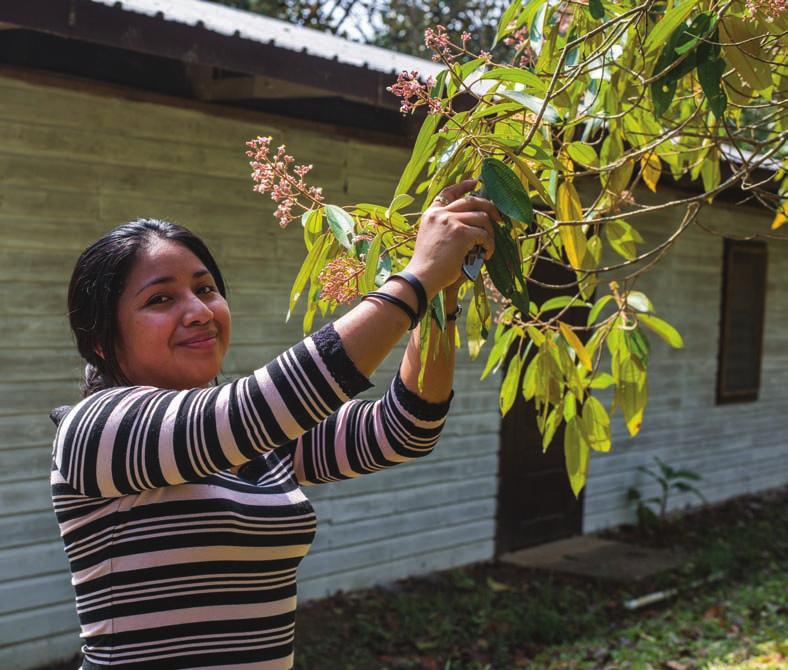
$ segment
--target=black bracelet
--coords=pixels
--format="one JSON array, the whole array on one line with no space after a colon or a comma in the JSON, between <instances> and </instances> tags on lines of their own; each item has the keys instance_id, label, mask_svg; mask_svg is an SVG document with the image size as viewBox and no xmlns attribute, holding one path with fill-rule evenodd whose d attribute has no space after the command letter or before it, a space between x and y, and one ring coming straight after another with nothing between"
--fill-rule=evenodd
<instances>
[{"instance_id":1,"label":"black bracelet","mask_svg":"<svg viewBox=\"0 0 788 670\"><path fill-rule=\"evenodd\" d=\"M417 322L421 321L425 315L427 310L427 295L423 285L417 277L411 272L403 270L398 273L393 274L388 277L386 281L397 278L401 279L409 284L413 289L416 294L418 302L418 307L416 315Z\"/></svg>"},{"instance_id":2,"label":"black bracelet","mask_svg":"<svg viewBox=\"0 0 788 670\"><path fill-rule=\"evenodd\" d=\"M409 330L415 329L419 322L416 314L410 306L403 300L395 296L379 291L373 291L364 295L361 299L361 301L371 297L376 297L395 305L404 311L408 316L411 321L411 325Z\"/></svg>"},{"instance_id":3,"label":"black bracelet","mask_svg":"<svg viewBox=\"0 0 788 670\"><path fill-rule=\"evenodd\" d=\"M455 321L462 312L462 306L458 305L456 309L453 312L445 314L445 321ZM437 319L437 313L434 307L432 309L432 314L433 318Z\"/></svg>"}]
</instances>

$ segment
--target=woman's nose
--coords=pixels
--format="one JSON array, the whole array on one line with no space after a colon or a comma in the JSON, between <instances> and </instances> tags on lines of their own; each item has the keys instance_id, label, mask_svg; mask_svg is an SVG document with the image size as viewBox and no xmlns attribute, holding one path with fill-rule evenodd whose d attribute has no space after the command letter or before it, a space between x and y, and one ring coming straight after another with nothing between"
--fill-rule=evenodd
<instances>
[{"instance_id":1,"label":"woman's nose","mask_svg":"<svg viewBox=\"0 0 788 670\"><path fill-rule=\"evenodd\" d=\"M183 322L186 326L210 322L214 317L214 313L199 296L192 293L187 299L183 314Z\"/></svg>"}]
</instances>

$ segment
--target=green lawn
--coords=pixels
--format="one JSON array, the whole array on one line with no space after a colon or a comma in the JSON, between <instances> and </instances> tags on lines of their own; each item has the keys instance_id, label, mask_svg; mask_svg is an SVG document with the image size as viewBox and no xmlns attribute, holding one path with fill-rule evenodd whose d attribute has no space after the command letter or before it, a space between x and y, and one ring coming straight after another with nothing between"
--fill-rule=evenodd
<instances>
[{"instance_id":1,"label":"green lawn","mask_svg":"<svg viewBox=\"0 0 788 670\"><path fill-rule=\"evenodd\" d=\"M659 532L645 533L632 528L605 535L653 546L678 546L692 557L680 571L634 586L624 587L488 563L404 581L389 588L339 595L303 606L297 618L297 670L391 670L423 668L429 670L601 669L664 670L788 669L788 550L788 491L760 498L748 497L670 521ZM632 613L621 605L625 599L666 588L680 588L680 594L662 603ZM713 578L697 587L698 580Z\"/></svg>"}]
</instances>

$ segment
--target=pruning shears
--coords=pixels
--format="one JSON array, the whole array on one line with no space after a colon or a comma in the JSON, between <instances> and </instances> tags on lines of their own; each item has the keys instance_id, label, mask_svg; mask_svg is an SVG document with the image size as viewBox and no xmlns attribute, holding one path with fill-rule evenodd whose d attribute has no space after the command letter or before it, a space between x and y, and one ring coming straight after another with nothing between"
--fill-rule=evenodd
<instances>
[{"instance_id":1,"label":"pruning shears","mask_svg":"<svg viewBox=\"0 0 788 670\"><path fill-rule=\"evenodd\" d=\"M485 259L484 258L485 253L484 248L480 245L476 245L465 257L462 267L463 274L470 280L475 282L480 272ZM488 196L483 185L479 190L471 191L469 195L485 198Z\"/></svg>"}]
</instances>

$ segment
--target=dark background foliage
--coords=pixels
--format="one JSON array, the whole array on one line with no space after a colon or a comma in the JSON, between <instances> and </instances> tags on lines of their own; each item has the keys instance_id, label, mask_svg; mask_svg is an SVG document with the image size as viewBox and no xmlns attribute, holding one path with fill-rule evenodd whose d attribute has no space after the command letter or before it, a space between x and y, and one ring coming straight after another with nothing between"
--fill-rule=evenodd
<instances>
[{"instance_id":1,"label":"dark background foliage","mask_svg":"<svg viewBox=\"0 0 788 670\"><path fill-rule=\"evenodd\" d=\"M431 57L431 52L424 47L423 35L426 27L443 24L451 34L458 35L463 30L468 30L473 36L467 47L473 51L490 48L500 17L510 0L329 0L325 1L307 0L215 0L219 3L285 20L292 23L330 32L339 36L425 58Z\"/></svg>"}]
</instances>

